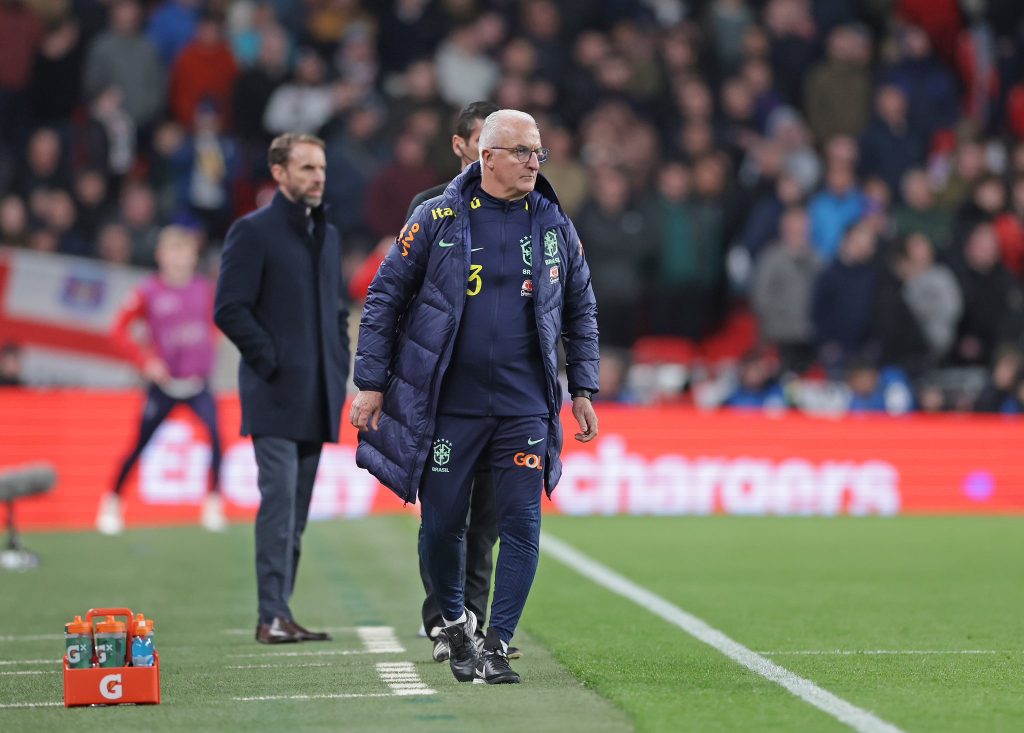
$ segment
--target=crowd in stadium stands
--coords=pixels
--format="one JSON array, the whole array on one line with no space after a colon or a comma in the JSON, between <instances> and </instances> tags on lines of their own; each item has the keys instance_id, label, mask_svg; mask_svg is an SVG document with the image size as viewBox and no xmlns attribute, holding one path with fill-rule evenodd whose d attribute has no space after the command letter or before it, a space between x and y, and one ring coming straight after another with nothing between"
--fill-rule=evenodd
<instances>
[{"instance_id":1,"label":"crowd in stadium stands","mask_svg":"<svg viewBox=\"0 0 1024 733\"><path fill-rule=\"evenodd\" d=\"M0 240L3 244L151 267L158 228L169 221L203 229L211 267L231 219L264 202L272 188L264 156L270 137L287 130L315 133L326 139L330 214L344 236L350 275L398 233L411 196L459 171L448 142L454 113L465 103L484 98L535 114L551 156L544 169L580 232L597 292L605 372L600 398L640 403L671 400L767 409L1021 412L1024 315L1024 2L1003 0L225 0L0 0Z\"/></svg>"}]
</instances>

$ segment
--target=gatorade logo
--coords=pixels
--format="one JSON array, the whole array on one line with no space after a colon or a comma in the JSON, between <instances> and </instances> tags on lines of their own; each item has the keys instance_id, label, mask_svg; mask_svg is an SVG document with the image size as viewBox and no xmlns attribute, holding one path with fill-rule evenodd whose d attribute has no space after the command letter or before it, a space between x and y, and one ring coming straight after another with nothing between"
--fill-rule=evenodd
<instances>
[{"instance_id":1,"label":"gatorade logo","mask_svg":"<svg viewBox=\"0 0 1024 733\"><path fill-rule=\"evenodd\" d=\"M533 454L527 454L523 452L519 452L514 455L514 465L541 470L542 466L540 456Z\"/></svg>"},{"instance_id":2,"label":"gatorade logo","mask_svg":"<svg viewBox=\"0 0 1024 733\"><path fill-rule=\"evenodd\" d=\"M122 674L111 674L103 677L100 682L99 689L101 695L108 700L117 700L122 698L123 694Z\"/></svg>"},{"instance_id":3,"label":"gatorade logo","mask_svg":"<svg viewBox=\"0 0 1024 733\"><path fill-rule=\"evenodd\" d=\"M80 648L76 646L68 647L67 656L69 664L72 665L78 664L81 660L81 652Z\"/></svg>"}]
</instances>

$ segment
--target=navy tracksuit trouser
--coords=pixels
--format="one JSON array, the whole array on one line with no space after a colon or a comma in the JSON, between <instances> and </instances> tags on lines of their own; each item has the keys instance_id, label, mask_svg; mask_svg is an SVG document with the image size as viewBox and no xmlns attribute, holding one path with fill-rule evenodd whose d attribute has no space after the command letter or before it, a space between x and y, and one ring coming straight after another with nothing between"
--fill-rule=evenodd
<instances>
[{"instance_id":1,"label":"navy tracksuit trouser","mask_svg":"<svg viewBox=\"0 0 1024 733\"><path fill-rule=\"evenodd\" d=\"M453 620L462 615L464 607L465 540L473 474L479 460L490 468L493 479L499 543L490 626L506 644L511 641L526 601L538 565L545 449L549 420L548 416L506 417L483 417L440 414L437 420L432 451L424 471L420 492L424 538L421 550L444 619Z\"/></svg>"}]
</instances>

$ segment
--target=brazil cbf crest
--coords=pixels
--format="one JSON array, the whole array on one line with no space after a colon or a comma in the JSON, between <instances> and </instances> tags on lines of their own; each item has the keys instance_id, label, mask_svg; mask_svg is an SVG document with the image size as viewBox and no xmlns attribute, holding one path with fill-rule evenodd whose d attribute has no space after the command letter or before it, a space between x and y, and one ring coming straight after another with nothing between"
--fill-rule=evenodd
<instances>
[{"instance_id":1,"label":"brazil cbf crest","mask_svg":"<svg viewBox=\"0 0 1024 733\"><path fill-rule=\"evenodd\" d=\"M555 258L558 252L558 241L555 229L549 229L544 235L544 252L546 258Z\"/></svg>"},{"instance_id":2,"label":"brazil cbf crest","mask_svg":"<svg viewBox=\"0 0 1024 733\"><path fill-rule=\"evenodd\" d=\"M522 258L525 265L532 268L532 239L530 235L525 235L520 241L522 253Z\"/></svg>"},{"instance_id":3,"label":"brazil cbf crest","mask_svg":"<svg viewBox=\"0 0 1024 733\"><path fill-rule=\"evenodd\" d=\"M449 440L442 438L437 438L433 444L433 459L434 465L431 470L434 472L449 472L449 469L445 467L450 461L453 445Z\"/></svg>"}]
</instances>

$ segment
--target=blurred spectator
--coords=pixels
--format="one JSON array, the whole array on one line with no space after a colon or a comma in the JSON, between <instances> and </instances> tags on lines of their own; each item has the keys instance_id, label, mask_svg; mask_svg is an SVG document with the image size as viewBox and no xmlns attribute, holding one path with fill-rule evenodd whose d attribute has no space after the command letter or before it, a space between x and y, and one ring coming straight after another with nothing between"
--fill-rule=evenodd
<instances>
[{"instance_id":1,"label":"blurred spectator","mask_svg":"<svg viewBox=\"0 0 1024 733\"><path fill-rule=\"evenodd\" d=\"M274 4L265 0L243 0L239 2L231 2L225 13L225 28L234 57L240 68L248 68L255 64L260 55L264 39L269 31L279 31Z\"/></svg>"},{"instance_id":2,"label":"blurred spectator","mask_svg":"<svg viewBox=\"0 0 1024 733\"><path fill-rule=\"evenodd\" d=\"M169 94L171 111L178 122L186 126L191 126L196 118L197 108L203 103L211 104L220 116L221 129L230 129L230 112L231 92L239 70L225 36L222 19L215 14L206 13L199 19L194 39L183 47L173 63L170 77Z\"/></svg>"},{"instance_id":3,"label":"blurred spectator","mask_svg":"<svg viewBox=\"0 0 1024 733\"><path fill-rule=\"evenodd\" d=\"M770 351L762 348L749 351L742 356L738 365L737 384L724 400L723 405L736 408L778 410L786 408L786 398L779 380L779 362Z\"/></svg>"},{"instance_id":4,"label":"blurred spectator","mask_svg":"<svg viewBox=\"0 0 1024 733\"><path fill-rule=\"evenodd\" d=\"M877 353L879 364L897 366L910 375L920 374L931 365L931 351L921 323L911 308L907 294L910 271L907 255L903 248L897 247L885 252L877 269L872 330L873 347Z\"/></svg>"},{"instance_id":5,"label":"blurred spectator","mask_svg":"<svg viewBox=\"0 0 1024 733\"><path fill-rule=\"evenodd\" d=\"M233 209L232 204L232 188L239 171L238 149L233 139L220 131L220 118L213 104L205 101L196 108L192 134L188 136L184 146L179 153L180 158L178 162L184 174L180 180L183 185L182 200L203 223L207 232L214 237L220 238L226 233Z\"/></svg>"},{"instance_id":6,"label":"blurred spectator","mask_svg":"<svg viewBox=\"0 0 1024 733\"><path fill-rule=\"evenodd\" d=\"M787 210L781 220L779 240L768 247L755 264L751 294L751 304L757 316L762 340L777 347L782 369L799 373L805 371L814 360L814 328L811 318L811 301L815 282L821 269L820 259L810 245L808 219L804 208L794 207Z\"/></svg>"},{"instance_id":7,"label":"blurred spectator","mask_svg":"<svg viewBox=\"0 0 1024 733\"><path fill-rule=\"evenodd\" d=\"M396 0L381 16L377 37L378 51L382 64L382 71L386 74L406 69L412 62L432 56L434 50L447 31L446 23L442 12L432 0Z\"/></svg>"},{"instance_id":8,"label":"blurred spectator","mask_svg":"<svg viewBox=\"0 0 1024 733\"><path fill-rule=\"evenodd\" d=\"M911 167L923 163L926 152L926 141L917 130L908 123L906 96L900 88L894 85L887 85L879 88L875 96L875 115L860 140L860 171L862 175L877 175L894 191L898 191L903 176Z\"/></svg>"},{"instance_id":9,"label":"blurred spectator","mask_svg":"<svg viewBox=\"0 0 1024 733\"><path fill-rule=\"evenodd\" d=\"M155 263L155 252L160 228L157 219L156 199L153 189L144 182L130 182L123 188L120 198L120 220L126 227L132 242L132 262L143 267L153 267Z\"/></svg>"},{"instance_id":10,"label":"blurred spectator","mask_svg":"<svg viewBox=\"0 0 1024 733\"><path fill-rule=\"evenodd\" d=\"M862 224L851 228L845 236L836 257L821 273L815 283L812 299L812 315L821 364L828 369L840 368L850 356L862 354L870 342L877 278L876 268L873 260L876 249L876 235L869 226Z\"/></svg>"},{"instance_id":11,"label":"blurred spectator","mask_svg":"<svg viewBox=\"0 0 1024 733\"><path fill-rule=\"evenodd\" d=\"M1016 400L1017 386L1024 372L1024 355L1015 345L1004 345L996 350L987 383L975 400L973 408L975 412L994 413L1013 411Z\"/></svg>"},{"instance_id":12,"label":"blurred spectator","mask_svg":"<svg viewBox=\"0 0 1024 733\"><path fill-rule=\"evenodd\" d=\"M42 195L41 207L38 216L43 224L57 239L57 249L60 253L77 256L86 256L90 254L92 249L89 242L81 235L76 227L77 213L75 203L68 191L61 189L39 190Z\"/></svg>"},{"instance_id":13,"label":"blurred spectator","mask_svg":"<svg viewBox=\"0 0 1024 733\"><path fill-rule=\"evenodd\" d=\"M324 62L312 51L307 49L300 52L293 74L293 80L278 86L272 93L267 103L263 119L264 128L271 136L291 132L315 133L331 116L335 108L334 92L329 84L325 83L326 73Z\"/></svg>"},{"instance_id":14,"label":"blurred spectator","mask_svg":"<svg viewBox=\"0 0 1024 733\"><path fill-rule=\"evenodd\" d=\"M925 170L918 168L912 168L906 171L901 182L901 203L895 207L892 213L893 232L895 236L902 238L916 232L922 233L933 245L944 250L948 243L950 218L944 210L938 207Z\"/></svg>"},{"instance_id":15,"label":"blurred spectator","mask_svg":"<svg viewBox=\"0 0 1024 733\"><path fill-rule=\"evenodd\" d=\"M959 207L954 218L952 230L952 241L954 245L961 246L979 224L992 224L1006 209L1007 198L1005 185L998 176L989 174L981 177L975 184L968 200Z\"/></svg>"},{"instance_id":16,"label":"blurred spectator","mask_svg":"<svg viewBox=\"0 0 1024 733\"><path fill-rule=\"evenodd\" d=\"M17 387L23 385L22 350L18 344L11 342L6 342L0 349L0 387Z\"/></svg>"},{"instance_id":17,"label":"blurred spectator","mask_svg":"<svg viewBox=\"0 0 1024 733\"><path fill-rule=\"evenodd\" d=\"M883 70L881 77L882 83L899 87L906 96L908 108L908 121L912 129L919 131L926 143L936 130L953 128L957 118L957 90L955 80L948 67L944 66L932 53L931 41L923 29L912 25L903 28L898 35L899 45L899 59Z\"/></svg>"},{"instance_id":18,"label":"blurred spectator","mask_svg":"<svg viewBox=\"0 0 1024 733\"><path fill-rule=\"evenodd\" d=\"M804 193L809 192L817 187L821 177L822 168L820 159L810 143L810 136L802 117L791 107L778 107L770 116L768 122L768 133L771 139L778 144L778 150L780 157L781 170L795 177L799 182Z\"/></svg>"},{"instance_id":19,"label":"blurred spectator","mask_svg":"<svg viewBox=\"0 0 1024 733\"><path fill-rule=\"evenodd\" d=\"M44 33L44 25L31 8L29 3L16 0L8 0L0 4L0 141L9 143L14 148L22 143L30 125L30 107L27 95L31 79L33 61Z\"/></svg>"},{"instance_id":20,"label":"blurred spectator","mask_svg":"<svg viewBox=\"0 0 1024 733\"><path fill-rule=\"evenodd\" d=\"M601 355L599 379L599 391L594 397L595 401L610 402L625 404L636 404L638 400L636 396L628 386L627 381L629 364L627 352L617 349L606 349L602 348Z\"/></svg>"},{"instance_id":21,"label":"blurred spectator","mask_svg":"<svg viewBox=\"0 0 1024 733\"><path fill-rule=\"evenodd\" d=\"M804 0L769 0L764 10L764 21L770 46L770 59L784 103L801 106L805 75L820 55L820 42L808 2ZM759 34L749 30L744 40L748 58Z\"/></svg>"},{"instance_id":22,"label":"blurred spectator","mask_svg":"<svg viewBox=\"0 0 1024 733\"><path fill-rule=\"evenodd\" d=\"M110 86L96 96L90 106L88 116L80 122L75 132L76 146L76 157L81 165L100 169L117 180L129 172L135 162L137 150L136 142L137 132L135 122L123 107L123 95L118 87Z\"/></svg>"},{"instance_id":23,"label":"blurred spectator","mask_svg":"<svg viewBox=\"0 0 1024 733\"><path fill-rule=\"evenodd\" d=\"M903 242L903 259L900 265L903 277L903 296L916 319L928 344L932 365L941 363L949 353L955 341L957 327L963 307L962 297L959 286L951 271L945 265L936 262L935 249L925 234L918 232L910 235Z\"/></svg>"},{"instance_id":24,"label":"blurred spectator","mask_svg":"<svg viewBox=\"0 0 1024 733\"><path fill-rule=\"evenodd\" d=\"M480 20L454 27L438 48L435 58L440 93L445 102L454 107L461 107L475 100L488 99L500 80L499 66L487 54L484 37L479 31Z\"/></svg>"},{"instance_id":25,"label":"blurred spectator","mask_svg":"<svg viewBox=\"0 0 1024 733\"><path fill-rule=\"evenodd\" d=\"M49 28L42 40L33 67L30 89L34 122L38 125L66 126L81 101L83 50L78 23L71 17L65 17Z\"/></svg>"},{"instance_id":26,"label":"blurred spectator","mask_svg":"<svg viewBox=\"0 0 1024 733\"><path fill-rule=\"evenodd\" d=\"M1002 262L1018 281L1024 279L1024 176L1018 176L1013 180L1010 190L1010 200L1008 210L996 218L994 225L1000 247Z\"/></svg>"},{"instance_id":27,"label":"blurred spectator","mask_svg":"<svg viewBox=\"0 0 1024 733\"><path fill-rule=\"evenodd\" d=\"M614 347L628 348L636 337L638 329L637 316L644 292L645 276L650 270L650 259L654 254L651 248L656 239L645 213L636 208L631 196L628 179L622 171L614 168L597 168L592 173L592 195L584 204L575 223L590 266L594 292L602 292L598 318L602 344ZM680 244L665 237L662 249ZM655 309L672 307L667 304L655 304ZM672 263L664 263L664 267L672 267Z\"/></svg>"},{"instance_id":28,"label":"blurred spectator","mask_svg":"<svg viewBox=\"0 0 1024 733\"><path fill-rule=\"evenodd\" d=\"M868 65L870 58L870 41L864 29L858 26L843 26L832 31L828 41L828 57L814 66L808 74L803 97L807 112L807 119L816 141L821 144L837 135L859 136L866 126L871 102L871 74Z\"/></svg>"},{"instance_id":29,"label":"blurred spectator","mask_svg":"<svg viewBox=\"0 0 1024 733\"><path fill-rule=\"evenodd\" d=\"M719 67L724 73L731 73L736 71L743 59L743 38L755 19L745 0L712 0L705 13L704 23Z\"/></svg>"},{"instance_id":30,"label":"blurred spectator","mask_svg":"<svg viewBox=\"0 0 1024 733\"><path fill-rule=\"evenodd\" d=\"M24 199L13 192L0 199L0 246L25 247L29 244L30 235L28 211Z\"/></svg>"},{"instance_id":31,"label":"blurred spectator","mask_svg":"<svg viewBox=\"0 0 1024 733\"><path fill-rule=\"evenodd\" d=\"M85 93L91 100L110 87L117 87L121 93L124 107L139 129L147 129L156 122L157 115L165 108L166 98L165 78L156 50L150 41L140 33L141 9L136 0L114 0L110 7L108 29L92 41L87 53L84 72Z\"/></svg>"},{"instance_id":32,"label":"blurred spectator","mask_svg":"<svg viewBox=\"0 0 1024 733\"><path fill-rule=\"evenodd\" d=\"M375 238L396 235L404 223L408 203L418 192L436 184L441 180L438 174L426 165L426 151L423 142L411 133L405 132L399 136L394 145L394 160L381 169L370 182L365 194L364 205L364 218L369 233Z\"/></svg>"},{"instance_id":33,"label":"blurred spectator","mask_svg":"<svg viewBox=\"0 0 1024 733\"><path fill-rule=\"evenodd\" d=\"M109 222L100 228L97 236L96 247L96 254L103 261L109 264L126 266L132 264L133 247L131 235L126 227L118 222Z\"/></svg>"},{"instance_id":34,"label":"blurred spectator","mask_svg":"<svg viewBox=\"0 0 1024 733\"><path fill-rule=\"evenodd\" d=\"M195 37L199 20L200 0L163 0L149 15L145 32L157 51L162 64L166 70L172 67L182 49Z\"/></svg>"},{"instance_id":35,"label":"blurred spectator","mask_svg":"<svg viewBox=\"0 0 1024 733\"><path fill-rule=\"evenodd\" d=\"M98 170L85 168L76 172L74 182L73 193L78 212L77 221L77 230L89 245L88 250L90 254L95 254L92 244L96 238L100 225L114 216L108 188L107 178Z\"/></svg>"},{"instance_id":36,"label":"blurred spectator","mask_svg":"<svg viewBox=\"0 0 1024 733\"><path fill-rule=\"evenodd\" d=\"M332 173L326 182L325 199L332 206L329 215L346 242L346 246L366 251L373 241L366 228L364 215L365 199L370 183L389 160L389 150L381 133L383 122L382 111L374 105L358 107L340 120L340 125L325 134L327 164ZM397 230L389 233L388 242L392 240Z\"/></svg>"},{"instance_id":37,"label":"blurred spectator","mask_svg":"<svg viewBox=\"0 0 1024 733\"><path fill-rule=\"evenodd\" d=\"M955 357L961 364L987 364L991 359L995 345L1005 337L1020 332L1020 320L1022 305L1021 293L1018 285L1000 261L999 245L992 227L989 223L979 223L970 234L961 255L954 259L954 269L963 297L964 307L958 330Z\"/></svg>"},{"instance_id":38,"label":"blurred spectator","mask_svg":"<svg viewBox=\"0 0 1024 733\"><path fill-rule=\"evenodd\" d=\"M780 222L786 209L801 204L802 189L796 177L785 173L778 176L773 188L756 198L747 217L744 231L741 238L742 243L755 261L764 253L764 248L780 235Z\"/></svg>"},{"instance_id":39,"label":"blurred spectator","mask_svg":"<svg viewBox=\"0 0 1024 733\"><path fill-rule=\"evenodd\" d=\"M851 363L847 370L846 382L849 389L849 401L846 410L851 413L875 412L893 415L902 415L913 409L913 391L904 373L899 368L889 367L880 369L872 360L860 358Z\"/></svg>"},{"instance_id":40,"label":"blurred spectator","mask_svg":"<svg viewBox=\"0 0 1024 733\"><path fill-rule=\"evenodd\" d=\"M944 181L940 187L937 199L939 206L951 213L955 212L968 197L978 181L986 172L985 148L980 144L973 141L965 141L956 148L954 159L954 171Z\"/></svg>"},{"instance_id":41,"label":"blurred spectator","mask_svg":"<svg viewBox=\"0 0 1024 733\"><path fill-rule=\"evenodd\" d=\"M14 189L27 198L36 190L42 188L52 189L57 188L67 188L70 183L65 163L61 140L57 132L53 128L41 127L34 131L28 141L25 163Z\"/></svg>"},{"instance_id":42,"label":"blurred spectator","mask_svg":"<svg viewBox=\"0 0 1024 733\"><path fill-rule=\"evenodd\" d=\"M822 260L827 263L832 260L840 246L846 231L864 215L867 201L857 185L853 169L845 164L836 163L830 166L826 173L825 188L811 198L808 208L811 224L811 235L812 243Z\"/></svg>"},{"instance_id":43,"label":"blurred spectator","mask_svg":"<svg viewBox=\"0 0 1024 733\"><path fill-rule=\"evenodd\" d=\"M589 176L585 168L579 161L573 149L573 137L571 131L561 125L544 128L543 139L545 146L549 148L549 158L544 167L543 172L553 186L563 209L571 218L575 219L590 190Z\"/></svg>"},{"instance_id":44,"label":"blurred spectator","mask_svg":"<svg viewBox=\"0 0 1024 733\"><path fill-rule=\"evenodd\" d=\"M234 82L232 114L235 132L241 143L253 151L253 167L265 168L264 156L255 154L266 150L271 137L264 125L266 108L273 93L287 78L289 45L288 38L279 27L271 27L262 32L258 55L254 64L241 72Z\"/></svg>"}]
</instances>

